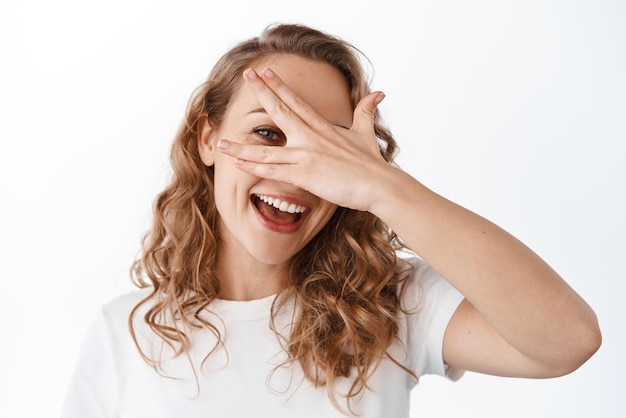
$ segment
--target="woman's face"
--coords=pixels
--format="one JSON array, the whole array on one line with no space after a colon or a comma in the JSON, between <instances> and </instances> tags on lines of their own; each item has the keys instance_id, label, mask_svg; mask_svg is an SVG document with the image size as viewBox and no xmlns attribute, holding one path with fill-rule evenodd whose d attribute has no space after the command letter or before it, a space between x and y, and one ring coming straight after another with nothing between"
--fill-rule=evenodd
<instances>
[{"instance_id":1,"label":"woman's face","mask_svg":"<svg viewBox=\"0 0 626 418\"><path fill-rule=\"evenodd\" d=\"M323 228L336 210L336 206L288 183L259 178L238 169L233 158L216 151L216 142L221 139L247 144L258 144L291 147L290 142L267 114L248 85L243 83L231 100L219 127L203 126L200 136L200 153L205 164L214 166L214 180L215 200L219 215L219 232L221 240L218 255L221 261L228 260L244 265L260 263L275 266L285 265L298 252ZM347 127L351 126L353 113L347 83L338 70L328 64L293 55L279 54L266 57L255 66L258 73L268 66L293 90L331 124Z\"/></svg>"}]
</instances>

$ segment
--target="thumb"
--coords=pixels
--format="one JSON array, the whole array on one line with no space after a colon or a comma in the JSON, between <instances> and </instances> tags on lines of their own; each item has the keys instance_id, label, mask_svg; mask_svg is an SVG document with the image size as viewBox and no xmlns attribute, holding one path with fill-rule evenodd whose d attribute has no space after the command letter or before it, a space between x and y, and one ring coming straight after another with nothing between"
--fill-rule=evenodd
<instances>
[{"instance_id":1,"label":"thumb","mask_svg":"<svg viewBox=\"0 0 626 418\"><path fill-rule=\"evenodd\" d=\"M368 131L373 129L375 110L385 97L385 94L381 92L373 92L361 99L354 110L353 122L351 130L356 131Z\"/></svg>"}]
</instances>

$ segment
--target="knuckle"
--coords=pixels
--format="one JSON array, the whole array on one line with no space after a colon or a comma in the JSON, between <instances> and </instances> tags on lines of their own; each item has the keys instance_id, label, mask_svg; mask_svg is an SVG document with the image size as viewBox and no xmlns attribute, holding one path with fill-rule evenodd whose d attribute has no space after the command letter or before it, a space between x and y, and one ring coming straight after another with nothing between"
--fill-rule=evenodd
<instances>
[{"instance_id":1,"label":"knuckle","mask_svg":"<svg viewBox=\"0 0 626 418\"><path fill-rule=\"evenodd\" d=\"M294 95L292 101L293 99L294 104L299 107L306 107L307 105L307 104L302 97L298 95Z\"/></svg>"},{"instance_id":2,"label":"knuckle","mask_svg":"<svg viewBox=\"0 0 626 418\"><path fill-rule=\"evenodd\" d=\"M272 147L268 147L266 146L261 148L261 156L264 161L271 159L271 158L273 155L273 151Z\"/></svg>"},{"instance_id":3,"label":"knuckle","mask_svg":"<svg viewBox=\"0 0 626 418\"><path fill-rule=\"evenodd\" d=\"M315 155L307 152L308 153L300 153L299 158L300 164L305 167L313 167L317 165L317 159Z\"/></svg>"},{"instance_id":4,"label":"knuckle","mask_svg":"<svg viewBox=\"0 0 626 418\"><path fill-rule=\"evenodd\" d=\"M375 114L376 108L372 108L365 105L364 104L361 108L361 112L365 115L370 118L373 118Z\"/></svg>"},{"instance_id":5,"label":"knuckle","mask_svg":"<svg viewBox=\"0 0 626 418\"><path fill-rule=\"evenodd\" d=\"M275 107L275 111L279 114L286 116L290 114L291 113L291 109L283 102L279 100L276 104Z\"/></svg>"},{"instance_id":6,"label":"knuckle","mask_svg":"<svg viewBox=\"0 0 626 418\"><path fill-rule=\"evenodd\" d=\"M266 175L271 178L272 178L276 175L277 171L277 167L274 165L268 165L265 167L266 173Z\"/></svg>"}]
</instances>

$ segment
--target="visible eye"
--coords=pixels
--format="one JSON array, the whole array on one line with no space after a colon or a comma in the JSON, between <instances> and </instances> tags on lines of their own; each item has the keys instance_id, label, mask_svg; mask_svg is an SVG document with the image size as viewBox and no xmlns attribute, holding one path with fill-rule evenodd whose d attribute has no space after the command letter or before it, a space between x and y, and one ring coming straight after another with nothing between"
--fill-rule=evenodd
<instances>
[{"instance_id":1,"label":"visible eye","mask_svg":"<svg viewBox=\"0 0 626 418\"><path fill-rule=\"evenodd\" d=\"M285 142L285 138L283 133L279 130L275 130L271 128L267 127L258 127L253 130L254 133L259 136L265 141L275 143L278 145L283 145Z\"/></svg>"}]
</instances>

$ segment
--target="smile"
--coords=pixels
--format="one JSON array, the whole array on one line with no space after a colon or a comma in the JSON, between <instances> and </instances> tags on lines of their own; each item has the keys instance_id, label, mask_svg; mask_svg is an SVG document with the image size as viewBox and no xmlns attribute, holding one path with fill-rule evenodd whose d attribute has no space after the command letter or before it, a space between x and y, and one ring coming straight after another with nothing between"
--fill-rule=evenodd
<instances>
[{"instance_id":1,"label":"smile","mask_svg":"<svg viewBox=\"0 0 626 418\"><path fill-rule=\"evenodd\" d=\"M263 225L274 232L289 233L296 231L309 213L308 207L302 204L287 201L284 199L261 194L252 194L251 200L257 214Z\"/></svg>"},{"instance_id":2,"label":"smile","mask_svg":"<svg viewBox=\"0 0 626 418\"><path fill-rule=\"evenodd\" d=\"M255 195L258 199L279 210L282 212L294 213L299 214L306 210L306 206L298 205L294 203L290 203L286 201L282 201L281 199L270 197L272 196L260 195Z\"/></svg>"}]
</instances>

